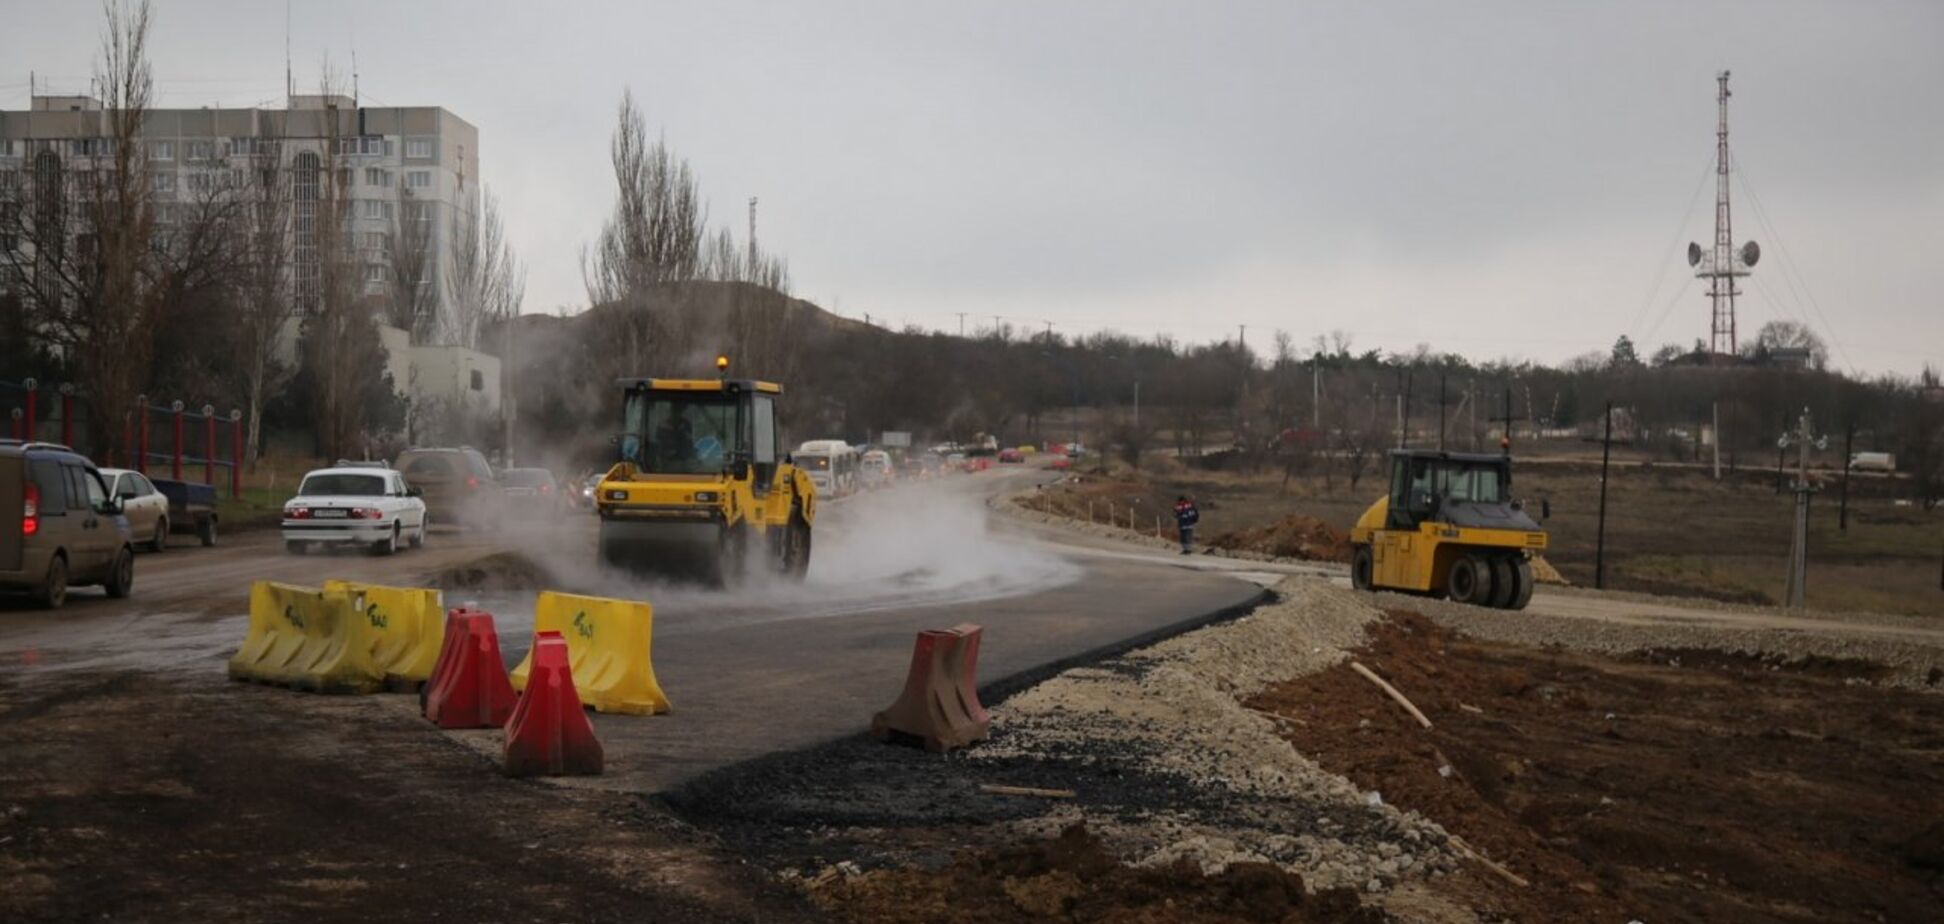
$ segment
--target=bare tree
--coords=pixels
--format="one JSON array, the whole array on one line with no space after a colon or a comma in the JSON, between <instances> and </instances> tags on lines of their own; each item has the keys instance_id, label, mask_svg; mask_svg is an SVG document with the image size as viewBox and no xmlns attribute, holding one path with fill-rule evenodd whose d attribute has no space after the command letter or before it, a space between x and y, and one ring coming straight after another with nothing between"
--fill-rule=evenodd
<instances>
[{"instance_id":1,"label":"bare tree","mask_svg":"<svg viewBox=\"0 0 1944 924\"><path fill-rule=\"evenodd\" d=\"M485 324L515 317L524 296L526 270L505 235L497 200L490 189L483 189L478 215L461 214L456 217L450 257L447 262L448 283L451 293L449 342L476 349Z\"/></svg>"},{"instance_id":2,"label":"bare tree","mask_svg":"<svg viewBox=\"0 0 1944 924\"><path fill-rule=\"evenodd\" d=\"M344 155L347 120L333 102L343 87L328 63L318 91L326 106L322 113L322 153L299 153L293 166L298 302L305 313L306 364L311 372L315 433L320 451L327 456L354 456L363 446L373 408L394 398L386 371L386 356L377 328L375 307L361 295L364 277L347 227L351 204L350 171Z\"/></svg>"},{"instance_id":3,"label":"bare tree","mask_svg":"<svg viewBox=\"0 0 1944 924\"><path fill-rule=\"evenodd\" d=\"M291 176L286 167L286 153L281 129L288 127L272 120L279 130L275 135L250 139L251 148L244 153L245 184L241 192L244 207L235 237L240 268L236 278L242 351L248 461L254 466L262 448L262 414L269 392L280 383L273 357L295 310L289 265L292 230Z\"/></svg>"},{"instance_id":4,"label":"bare tree","mask_svg":"<svg viewBox=\"0 0 1944 924\"><path fill-rule=\"evenodd\" d=\"M663 141L649 144L642 115L630 91L624 93L609 150L617 186L617 201L593 247L582 251L582 267L591 305L617 304L619 313L611 325L626 349L628 368L641 369L651 349L660 346L655 335L668 329L651 316L657 297L666 294L665 287L694 280L701 271L707 220L693 173L686 162L677 160Z\"/></svg>"},{"instance_id":5,"label":"bare tree","mask_svg":"<svg viewBox=\"0 0 1944 924\"><path fill-rule=\"evenodd\" d=\"M403 194L383 246L387 287L386 316L388 323L411 333L415 342L436 342L443 337L436 285L431 276L433 204L419 200L408 188Z\"/></svg>"},{"instance_id":6,"label":"bare tree","mask_svg":"<svg viewBox=\"0 0 1944 924\"><path fill-rule=\"evenodd\" d=\"M91 422L95 446L111 447L120 444L119 418L148 380L159 308L154 289L153 213L146 150L140 139L152 96L151 66L146 52L152 17L147 0L131 5L111 0L102 7L105 21L93 79L101 94L100 135L34 149L28 170L0 193L9 202L0 209L0 286L18 297L29 326L74 360L78 380L95 410Z\"/></svg>"}]
</instances>

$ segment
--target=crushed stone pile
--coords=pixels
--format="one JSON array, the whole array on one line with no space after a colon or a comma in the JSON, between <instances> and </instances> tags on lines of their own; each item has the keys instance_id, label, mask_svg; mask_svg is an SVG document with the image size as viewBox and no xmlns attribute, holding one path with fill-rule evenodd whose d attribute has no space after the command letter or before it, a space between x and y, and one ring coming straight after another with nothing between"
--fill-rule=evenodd
<instances>
[{"instance_id":1,"label":"crushed stone pile","mask_svg":"<svg viewBox=\"0 0 1944 924\"><path fill-rule=\"evenodd\" d=\"M1277 733L1276 717L1244 707L1241 700L1277 683L1336 664L1367 638L1365 628L1382 614L1356 594L1311 578L1291 578L1276 587L1280 600L1238 620L1197 630L1091 666L1069 670L1005 701L994 711L992 740L967 752L965 760L998 764L1023 759L1088 763L1088 775L1155 774L1179 780L1194 797L1108 812L1077 805L1054 811L1036 822L1049 837L1063 826L1082 821L1120 855L1140 867L1168 866L1190 860L1212 875L1236 863L1271 863L1302 876L1312 887L1381 890L1402 880L1452 868L1456 861L1442 828L1413 813L1402 812L1313 763Z\"/></svg>"}]
</instances>

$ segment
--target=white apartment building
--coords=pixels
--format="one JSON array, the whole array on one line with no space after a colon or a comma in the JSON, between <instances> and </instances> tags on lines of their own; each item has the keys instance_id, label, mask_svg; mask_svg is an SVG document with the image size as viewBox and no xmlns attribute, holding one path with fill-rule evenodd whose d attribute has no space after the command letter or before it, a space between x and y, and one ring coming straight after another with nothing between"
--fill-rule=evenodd
<instances>
[{"instance_id":1,"label":"white apartment building","mask_svg":"<svg viewBox=\"0 0 1944 924\"><path fill-rule=\"evenodd\" d=\"M361 107L349 96L291 96L285 109L161 109L148 112L143 132L158 223L180 220L184 206L226 185L242 185L250 157L273 149L278 140L295 199L290 269L300 306L315 295L317 276L315 202L320 190L319 171L335 168L351 202L343 233L358 262L364 295L379 296L389 291L392 244L402 222L415 218L429 223L429 244L420 285L431 288L440 311L452 303L447 269L456 229L478 213L480 170L478 132L470 123L439 107ZM58 189L60 185L22 181L86 169L110 154L109 114L90 96L34 96L29 111L0 111L0 198L25 188Z\"/></svg>"}]
</instances>

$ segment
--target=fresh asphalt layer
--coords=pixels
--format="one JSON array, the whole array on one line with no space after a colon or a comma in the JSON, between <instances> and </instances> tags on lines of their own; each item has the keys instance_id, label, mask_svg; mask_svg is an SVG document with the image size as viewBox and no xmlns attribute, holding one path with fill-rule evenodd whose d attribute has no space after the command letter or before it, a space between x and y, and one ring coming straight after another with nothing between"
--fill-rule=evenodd
<instances>
[{"instance_id":1,"label":"fresh asphalt layer","mask_svg":"<svg viewBox=\"0 0 1944 924\"><path fill-rule=\"evenodd\" d=\"M396 584L426 583L498 552L533 557L553 589L648 599L655 608L654 668L674 710L654 717L595 715L608 772L581 784L649 792L667 791L714 769L778 751L799 749L866 730L874 712L892 703L903 684L916 631L970 622L984 626L978 681L991 697L1067 665L1243 610L1264 597L1259 578L1207 570L1165 554L1099 554L1068 543L1062 531L1021 524L988 511L987 501L1050 476L1047 472L1009 467L1001 471L947 478L844 500L823 510L810 580L727 592L619 584L591 567L591 517L498 537L435 534L427 548L380 559L360 554L290 556L273 532L236 536L214 550L182 546L138 559L135 596L119 602L78 590L67 609L51 614L0 601L0 661L26 679L39 672L126 671L165 673L192 682L223 682L225 661L244 637L249 582L268 579L313 585L329 578ZM478 601L494 613L509 665L528 648L535 587L487 587L446 593L447 606ZM456 732L467 745L497 755L498 732ZM413 721L416 697L388 696L401 721Z\"/></svg>"}]
</instances>

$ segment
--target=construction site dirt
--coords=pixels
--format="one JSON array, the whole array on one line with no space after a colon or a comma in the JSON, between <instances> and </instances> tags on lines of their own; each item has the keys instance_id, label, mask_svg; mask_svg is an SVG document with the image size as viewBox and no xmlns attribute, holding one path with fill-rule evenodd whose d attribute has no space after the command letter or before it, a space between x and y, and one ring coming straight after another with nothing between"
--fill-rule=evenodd
<instances>
[{"instance_id":1,"label":"construction site dirt","mask_svg":"<svg viewBox=\"0 0 1944 924\"><path fill-rule=\"evenodd\" d=\"M649 907L663 920L778 921L815 917L801 897L740 862L713 851L707 839L637 795L572 790L504 778L466 748L382 708L375 697L316 697L222 680L117 672L68 674L16 684L0 674L0 821L0 919L16 922L86 920L364 921L407 918L460 921L635 921Z\"/></svg>"},{"instance_id":2,"label":"construction site dirt","mask_svg":"<svg viewBox=\"0 0 1944 924\"><path fill-rule=\"evenodd\" d=\"M1868 682L1884 672L1871 663L1825 659L1789 661L1710 650L1657 651L1619 658L1485 642L1458 635L1415 613L1392 610L1357 659L1398 687L1433 723L1426 729L1346 664L1266 690L1249 705L1288 719L1280 725L1290 742L1322 765L1438 823L1526 884L1473 864L1441 886L1489 920L1804 921L1934 921L1944 896L1944 702L1934 691L1888 689Z\"/></svg>"}]
</instances>

